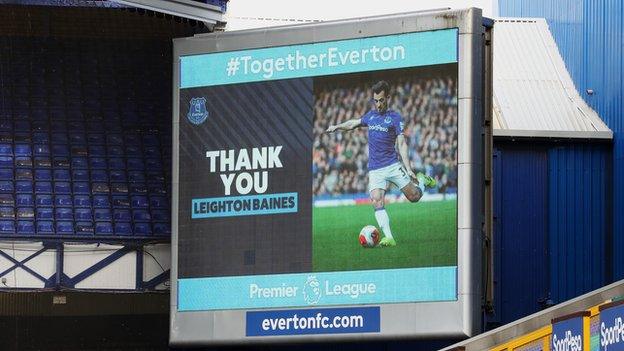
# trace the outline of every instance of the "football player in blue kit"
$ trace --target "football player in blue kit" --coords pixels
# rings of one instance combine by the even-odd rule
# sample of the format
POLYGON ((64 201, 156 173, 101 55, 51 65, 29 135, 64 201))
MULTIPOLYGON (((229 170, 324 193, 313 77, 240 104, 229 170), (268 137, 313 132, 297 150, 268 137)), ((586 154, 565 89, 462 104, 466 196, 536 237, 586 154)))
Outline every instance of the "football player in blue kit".
POLYGON ((337 131, 348 131, 360 127, 368 127, 368 146, 369 150, 368 171, 369 182, 368 189, 372 204, 375 210, 375 217, 384 234, 384 238, 380 242, 380 246, 396 246, 396 241, 393 236, 390 227, 390 221, 384 206, 384 200, 388 182, 394 183, 402 192, 409 201, 416 202, 420 200, 426 188, 434 187, 437 182, 432 178, 422 173, 415 174, 412 169, 408 153, 408 145, 403 132, 403 122, 399 113, 388 109, 388 102, 390 98, 389 84, 385 81, 379 81, 372 87, 375 110, 371 110, 359 119, 352 119, 336 125, 329 126, 325 132, 330 133, 337 131))

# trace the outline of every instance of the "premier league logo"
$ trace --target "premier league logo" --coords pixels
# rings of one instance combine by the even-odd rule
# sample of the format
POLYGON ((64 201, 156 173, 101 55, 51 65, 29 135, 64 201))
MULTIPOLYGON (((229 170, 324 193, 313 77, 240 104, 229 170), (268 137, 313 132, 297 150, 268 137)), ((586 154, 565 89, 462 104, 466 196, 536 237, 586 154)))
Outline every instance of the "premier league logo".
POLYGON ((319 280, 314 276, 309 276, 306 281, 304 285, 303 291, 303 295, 305 302, 311 305, 317 304, 320 299, 321 295, 321 289, 319 280))
POLYGON ((189 113, 188 111, 187 118, 192 124, 199 125, 205 122, 209 114, 206 107, 206 99, 203 97, 199 98, 192 98, 190 102, 189 113))

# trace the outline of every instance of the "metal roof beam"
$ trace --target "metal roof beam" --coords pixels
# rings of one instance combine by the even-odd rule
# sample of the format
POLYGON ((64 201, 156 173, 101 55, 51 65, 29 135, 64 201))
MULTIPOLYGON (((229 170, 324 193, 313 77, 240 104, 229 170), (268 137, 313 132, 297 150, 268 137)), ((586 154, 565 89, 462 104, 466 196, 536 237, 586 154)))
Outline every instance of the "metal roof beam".
POLYGON ((220 7, 189 0, 111 0, 113 1, 122 4, 141 8, 154 11, 204 22, 211 24, 215 24, 218 22, 224 22, 223 17, 220 7))

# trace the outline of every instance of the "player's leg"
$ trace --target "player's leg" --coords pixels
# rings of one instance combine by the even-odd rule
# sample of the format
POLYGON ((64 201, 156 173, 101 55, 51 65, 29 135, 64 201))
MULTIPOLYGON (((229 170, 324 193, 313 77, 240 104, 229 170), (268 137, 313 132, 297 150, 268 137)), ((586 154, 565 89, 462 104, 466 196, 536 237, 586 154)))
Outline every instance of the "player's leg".
POLYGON ((384 175, 377 171, 371 171, 369 174, 369 192, 372 204, 375 211, 375 218, 384 235, 384 237, 380 243, 383 247, 389 242, 394 245, 388 245, 393 247, 395 244, 390 227, 390 221, 385 208, 385 189, 387 184, 384 175))

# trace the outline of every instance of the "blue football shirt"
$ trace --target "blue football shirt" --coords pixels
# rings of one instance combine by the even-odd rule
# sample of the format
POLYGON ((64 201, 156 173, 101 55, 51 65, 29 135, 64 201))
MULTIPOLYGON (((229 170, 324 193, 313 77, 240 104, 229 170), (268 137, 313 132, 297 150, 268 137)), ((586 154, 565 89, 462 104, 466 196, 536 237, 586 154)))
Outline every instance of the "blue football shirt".
POLYGON ((371 110, 361 118, 361 125, 368 127, 368 138, 369 154, 368 167, 369 171, 385 167, 398 162, 398 155, 395 146, 397 136, 403 133, 403 126, 402 119, 399 113, 388 109, 384 114, 380 114, 375 110, 371 110))

